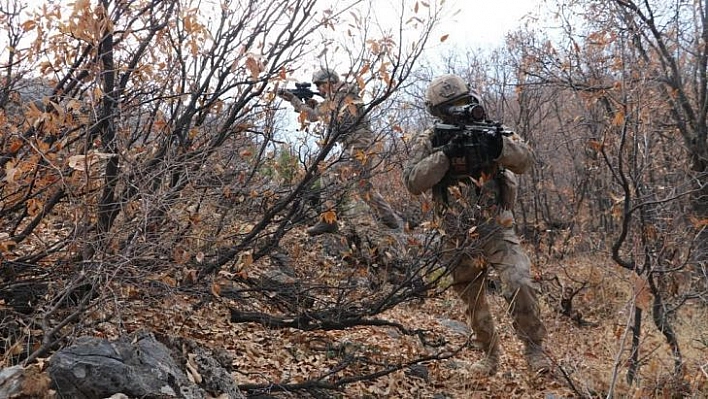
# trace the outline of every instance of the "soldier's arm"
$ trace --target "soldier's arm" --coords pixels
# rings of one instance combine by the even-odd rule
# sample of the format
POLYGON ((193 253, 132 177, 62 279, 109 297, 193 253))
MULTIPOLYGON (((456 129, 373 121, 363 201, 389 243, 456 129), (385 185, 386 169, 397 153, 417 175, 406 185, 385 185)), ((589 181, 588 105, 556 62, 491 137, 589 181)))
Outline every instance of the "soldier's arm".
POLYGON ((310 104, 302 101, 295 97, 291 102, 296 112, 304 113, 307 119, 312 122, 323 120, 327 120, 334 114, 338 120, 338 124, 342 125, 353 119, 357 116, 356 98, 348 96, 346 92, 336 93, 334 99, 326 99, 320 103, 314 101, 310 104))
POLYGON ((433 151, 432 144, 430 138, 432 131, 427 131, 414 139, 414 141, 411 153, 412 155, 404 167, 403 174, 404 183, 407 189, 414 195, 418 195, 430 189, 438 183, 445 175, 449 168, 449 159, 444 155, 442 151, 433 151))
POLYGON ((304 112, 306 117, 310 122, 314 122, 320 120, 320 114, 316 106, 311 106, 305 103, 298 98, 294 96, 290 101, 295 111, 300 113, 304 112))
POLYGON ((513 133, 512 135, 503 135, 503 143, 501 155, 496 160, 497 162, 513 172, 517 174, 522 174, 528 171, 532 165, 533 161, 533 152, 526 142, 517 134, 513 133))

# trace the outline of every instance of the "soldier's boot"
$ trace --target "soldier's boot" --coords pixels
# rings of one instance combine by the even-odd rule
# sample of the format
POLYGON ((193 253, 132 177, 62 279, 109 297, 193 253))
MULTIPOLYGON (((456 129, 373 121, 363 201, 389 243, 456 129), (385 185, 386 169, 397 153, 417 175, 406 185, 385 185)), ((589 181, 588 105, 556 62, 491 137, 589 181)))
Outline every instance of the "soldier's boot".
POLYGON ((536 374, 544 374, 549 372, 552 370, 552 366, 547 356, 543 351, 542 346, 534 344, 527 344, 524 351, 524 355, 530 372, 536 374))
POLYGON ((336 222, 327 222, 321 219, 319 222, 309 229, 307 230, 307 234, 311 236, 315 236, 327 233, 333 233, 338 230, 338 226, 336 222))
POLYGON ((385 213, 380 219, 383 224, 387 227, 394 230, 399 228, 400 226, 398 220, 394 214, 390 213, 385 213))
POLYGON ((494 375, 497 371, 499 360, 500 352, 498 347, 499 346, 495 344, 491 349, 485 351, 484 357, 473 364, 470 368, 470 373, 473 378, 485 378, 494 375))
POLYGON ((367 198, 366 202, 376 215, 379 222, 391 229, 398 229, 400 225, 397 215, 390 205, 381 195, 381 194, 369 187, 361 191, 360 194, 362 198, 367 198))

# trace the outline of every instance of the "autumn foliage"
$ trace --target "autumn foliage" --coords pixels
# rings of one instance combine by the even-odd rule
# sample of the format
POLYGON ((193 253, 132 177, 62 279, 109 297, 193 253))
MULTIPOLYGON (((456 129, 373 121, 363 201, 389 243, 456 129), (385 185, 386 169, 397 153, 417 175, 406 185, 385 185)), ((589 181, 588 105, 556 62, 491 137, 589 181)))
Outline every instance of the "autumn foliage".
MULTIPOLYGON (((234 355, 233 374, 244 393, 307 397, 545 397, 546 393, 567 397, 698 397, 708 389, 706 318, 708 194, 708 111, 705 1, 688 4, 616 0, 565 2, 583 12, 555 15, 553 35, 524 25, 508 36, 504 47, 490 53, 451 54, 442 67, 424 57, 427 45, 444 43, 449 35, 432 36, 445 23, 444 2, 414 2, 390 13, 394 27, 376 25, 370 2, 356 1, 330 8, 318 0, 226 1, 209 6, 188 0, 81 0, 29 6, 10 0, 0 3, 4 50, 0 55, 0 269, 0 368, 19 364, 39 373, 52 353, 85 335, 111 338, 144 328, 226 349, 234 355), (399 178, 411 134, 429 124, 423 103, 424 84, 438 73, 457 72, 483 91, 488 112, 520 133, 535 148, 534 172, 522 178, 516 216, 518 229, 534 262, 534 277, 541 291, 543 317, 550 330, 549 356, 558 370, 552 377, 526 378, 520 349, 506 345, 501 374, 484 381, 469 381, 464 371, 476 358, 458 301, 448 289, 447 271, 438 261, 436 227, 430 224, 430 198, 408 195, 399 178), (373 181, 408 224, 402 232, 384 233, 360 204, 321 183, 322 173, 333 169, 346 179, 352 172, 341 165, 336 136, 325 125, 309 123, 279 103, 275 91, 306 79, 319 66, 331 66, 362 90, 365 111, 378 133, 373 181), (323 200, 344 204, 345 212, 325 214, 342 225, 339 233, 314 239, 303 231, 319 217, 323 200), (655 18, 653 14, 669 10, 675 19, 655 18)), ((504 342, 515 342, 508 319, 499 321, 504 342)), ((504 300, 493 302, 503 315, 504 300)))

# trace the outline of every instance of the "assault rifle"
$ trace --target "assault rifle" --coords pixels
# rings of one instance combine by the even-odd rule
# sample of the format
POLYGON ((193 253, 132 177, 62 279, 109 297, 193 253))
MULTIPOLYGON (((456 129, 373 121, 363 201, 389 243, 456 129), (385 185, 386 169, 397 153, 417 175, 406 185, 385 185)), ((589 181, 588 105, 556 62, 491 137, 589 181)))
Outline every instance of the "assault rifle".
POLYGON ((455 158, 451 160, 451 166, 447 177, 453 179, 471 176, 477 178, 483 173, 493 173, 493 155, 489 153, 494 150, 491 144, 497 142, 504 135, 512 135, 511 131, 505 129, 500 122, 492 121, 485 119, 485 112, 481 105, 475 104, 470 104, 463 106, 451 106, 445 109, 446 115, 451 116, 454 121, 453 124, 436 123, 434 126, 433 147, 441 147, 454 139, 460 141, 466 149, 464 158, 455 158))
POLYGON ((481 136, 486 135, 496 138, 500 135, 512 135, 511 131, 505 129, 500 122, 490 121, 485 121, 472 124, 452 124, 436 123, 434 126, 433 147, 439 147, 445 145, 454 138, 460 137, 465 147, 470 148, 479 148, 482 146, 481 141, 486 139, 481 136))
POLYGON ((310 88, 312 83, 307 82, 295 83, 296 89, 284 89, 297 97, 302 101, 309 100, 307 99, 312 99, 314 95, 323 96, 318 92, 313 92, 310 88))

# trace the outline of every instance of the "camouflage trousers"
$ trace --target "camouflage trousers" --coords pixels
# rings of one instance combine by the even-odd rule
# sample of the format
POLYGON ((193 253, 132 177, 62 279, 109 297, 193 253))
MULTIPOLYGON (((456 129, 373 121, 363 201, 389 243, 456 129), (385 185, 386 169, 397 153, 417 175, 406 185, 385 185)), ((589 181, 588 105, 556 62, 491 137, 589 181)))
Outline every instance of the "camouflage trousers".
POLYGON ((452 268, 453 288, 466 305, 466 313, 471 327, 476 335, 476 340, 486 352, 490 353, 498 351, 498 338, 495 331, 494 321, 489 308, 485 293, 488 267, 493 268, 500 278, 504 297, 509 305, 507 309, 513 320, 513 325, 518 336, 528 347, 536 345, 540 347, 547 331, 540 319, 537 297, 530 276, 530 260, 520 245, 520 241, 512 226, 495 229, 484 242, 480 242, 480 247, 476 254, 460 253, 459 249, 450 239, 446 244, 446 253, 452 268))

